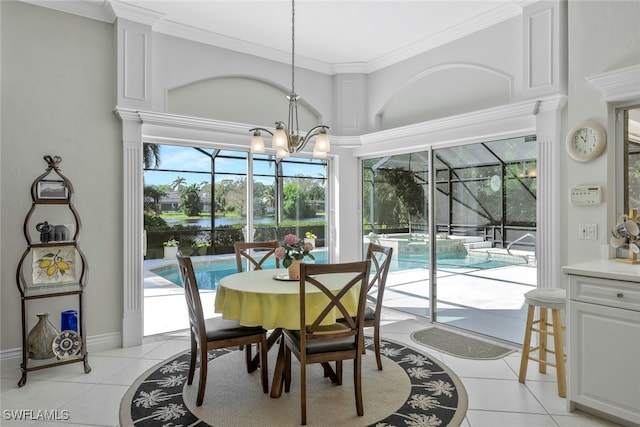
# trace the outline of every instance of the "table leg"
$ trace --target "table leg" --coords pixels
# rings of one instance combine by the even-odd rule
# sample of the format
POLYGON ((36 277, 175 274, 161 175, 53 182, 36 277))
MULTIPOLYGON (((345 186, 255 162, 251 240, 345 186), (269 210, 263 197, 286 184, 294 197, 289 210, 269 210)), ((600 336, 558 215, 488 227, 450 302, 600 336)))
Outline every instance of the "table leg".
MULTIPOLYGON (((275 344, 277 340, 282 334, 282 328, 276 328, 271 332, 267 338, 267 349, 269 350, 275 344)), ((250 373, 254 371, 258 368, 260 361, 260 352, 258 352, 249 363, 248 369, 250 373)))
POLYGON ((283 383, 284 383, 285 357, 284 339, 281 339, 276 363, 275 367, 274 374, 272 381, 272 387, 270 395, 273 398, 278 398, 281 396, 283 383))

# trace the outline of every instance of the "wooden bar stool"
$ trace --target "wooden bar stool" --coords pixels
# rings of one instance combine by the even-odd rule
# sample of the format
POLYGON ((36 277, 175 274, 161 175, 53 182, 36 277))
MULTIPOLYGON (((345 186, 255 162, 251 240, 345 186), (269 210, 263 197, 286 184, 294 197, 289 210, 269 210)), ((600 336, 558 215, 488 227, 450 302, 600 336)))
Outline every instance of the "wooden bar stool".
POLYGON ((561 310, 565 310, 566 300, 566 290, 557 288, 553 289, 542 288, 529 291, 525 295, 525 302, 529 305, 519 375, 519 383, 525 383, 528 360, 538 361, 540 373, 546 373, 546 365, 555 367, 557 374, 558 392, 561 397, 566 397, 565 358, 562 335, 564 328, 561 323, 561 310), (537 346, 531 348, 531 338, 532 332, 539 332, 539 342, 537 346), (547 349, 547 335, 553 336, 553 350, 547 349), (554 353, 554 363, 547 361, 547 353, 554 353), (539 318, 534 321, 535 307, 539 307, 539 318), (551 323, 548 322, 547 309, 551 309, 551 323), (538 357, 530 355, 537 351, 538 357))

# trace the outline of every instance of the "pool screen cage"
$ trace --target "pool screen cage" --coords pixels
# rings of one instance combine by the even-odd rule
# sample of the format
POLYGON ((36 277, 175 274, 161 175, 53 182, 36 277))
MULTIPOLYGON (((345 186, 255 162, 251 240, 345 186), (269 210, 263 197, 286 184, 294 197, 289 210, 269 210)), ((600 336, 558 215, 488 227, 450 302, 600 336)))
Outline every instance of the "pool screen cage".
MULTIPOLYGON (((492 247, 508 248, 511 244, 522 250, 535 251, 537 166, 536 159, 536 136, 517 138, 452 147, 433 149, 433 167, 435 171, 434 205, 436 232, 439 237, 464 236, 476 237, 492 247)), ((429 152, 423 151, 363 160, 363 236, 374 235, 405 234, 411 237, 428 236, 429 189, 429 152)))

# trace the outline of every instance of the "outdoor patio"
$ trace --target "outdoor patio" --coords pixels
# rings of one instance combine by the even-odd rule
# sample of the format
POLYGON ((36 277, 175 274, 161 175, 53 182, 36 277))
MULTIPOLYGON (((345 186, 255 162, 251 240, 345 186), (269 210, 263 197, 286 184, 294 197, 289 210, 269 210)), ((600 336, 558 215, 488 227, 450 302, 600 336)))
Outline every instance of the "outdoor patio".
MULTIPOLYGON (((448 325, 518 344, 522 342, 526 313, 523 294, 536 287, 536 267, 535 262, 481 270, 471 268, 438 268, 438 285, 437 320, 448 325)), ((172 260, 157 259, 144 261, 144 336, 188 328, 188 316, 182 288, 155 274, 150 270, 176 262, 172 260)), ((384 307, 405 313, 411 318, 417 316, 426 320, 429 312, 429 298, 428 269, 417 268, 389 273, 384 299, 384 307)), ((215 291, 202 290, 201 294, 205 316, 216 316, 214 310, 215 291)), ((224 257, 233 259, 233 255, 193 257, 203 261, 224 257)))

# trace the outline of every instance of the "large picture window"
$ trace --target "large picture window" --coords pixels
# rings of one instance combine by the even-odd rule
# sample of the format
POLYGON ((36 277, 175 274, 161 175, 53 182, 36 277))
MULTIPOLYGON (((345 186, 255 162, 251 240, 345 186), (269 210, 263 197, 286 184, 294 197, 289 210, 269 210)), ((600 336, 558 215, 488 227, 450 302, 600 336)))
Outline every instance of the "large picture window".
MULTIPOLYGON (((146 259, 163 258, 163 248, 167 242, 175 240, 185 255, 208 255, 233 253, 233 243, 237 241, 253 241, 282 240, 285 235, 292 233, 302 237, 308 232, 316 237, 316 247, 326 246, 327 224, 326 209, 328 197, 327 178, 327 160, 300 158, 275 159, 272 155, 251 155, 247 152, 206 148, 163 145, 152 145, 158 155, 145 162, 144 177, 144 223, 147 239, 146 259)), ((145 144, 145 151, 151 151, 151 144, 145 144)))

